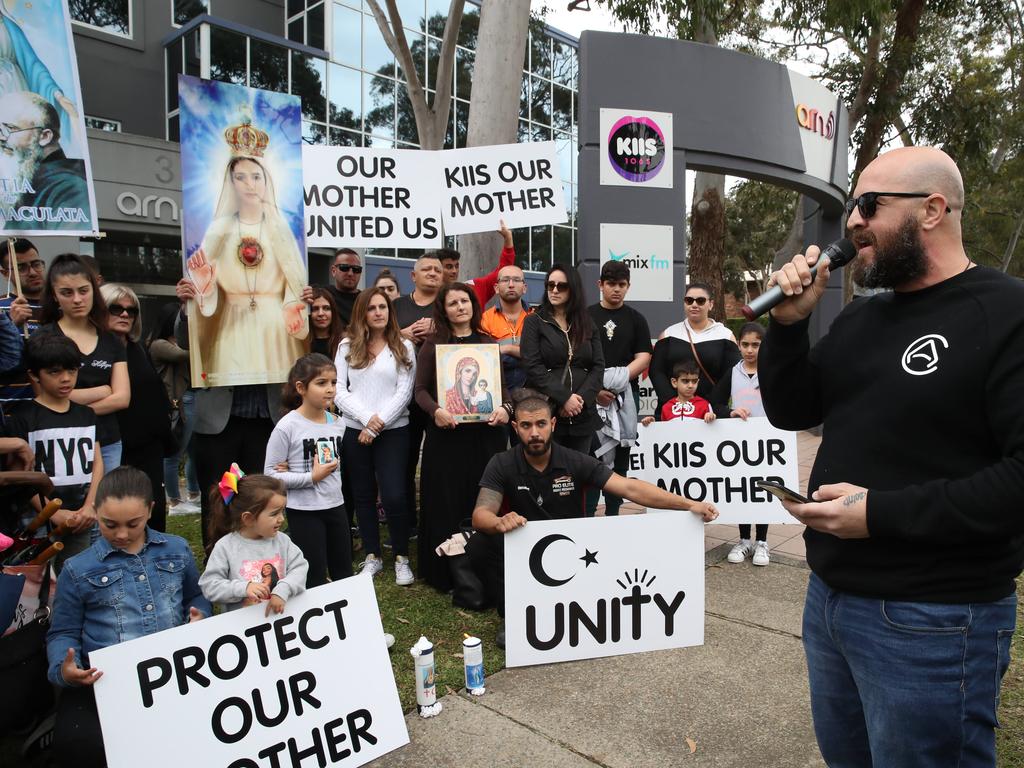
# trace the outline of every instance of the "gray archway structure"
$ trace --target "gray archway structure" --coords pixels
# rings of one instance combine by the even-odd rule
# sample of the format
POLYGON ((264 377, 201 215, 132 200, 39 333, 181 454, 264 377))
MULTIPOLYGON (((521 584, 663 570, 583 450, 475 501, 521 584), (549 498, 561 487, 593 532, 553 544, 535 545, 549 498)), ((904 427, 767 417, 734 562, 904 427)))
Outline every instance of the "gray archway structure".
MULTIPOLYGON (((585 31, 580 43, 579 196, 578 261, 589 291, 594 291, 601 264, 615 251, 617 258, 632 258, 633 287, 629 301, 647 315, 653 334, 682 318, 681 301, 686 271, 685 221, 688 208, 685 174, 686 169, 718 172, 770 182, 800 191, 805 195, 805 244, 826 244, 842 236, 843 204, 847 194, 847 112, 841 100, 822 86, 780 64, 722 48, 684 41, 636 35, 585 31), (636 180, 627 179, 623 164, 648 161, 630 152, 645 149, 622 135, 653 135, 649 129, 628 124, 614 132, 608 125, 652 113, 671 114, 671 136, 658 173, 636 180), (665 233, 664 226, 672 226, 671 262, 643 232, 665 233), (664 291, 668 279, 672 288, 672 300, 643 300, 643 295, 664 291)), ((812 337, 821 335, 842 306, 842 273, 834 273, 826 297, 812 319, 812 337)), ((666 135, 665 117, 653 120, 666 135)))

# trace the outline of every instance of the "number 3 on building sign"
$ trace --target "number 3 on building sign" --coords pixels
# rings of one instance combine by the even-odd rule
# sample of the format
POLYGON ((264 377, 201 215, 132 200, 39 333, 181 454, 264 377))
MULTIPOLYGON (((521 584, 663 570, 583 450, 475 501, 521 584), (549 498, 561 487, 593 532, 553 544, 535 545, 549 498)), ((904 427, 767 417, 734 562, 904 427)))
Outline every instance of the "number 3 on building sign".
POLYGON ((155 174, 155 179, 162 184, 167 184, 173 181, 175 177, 173 166, 169 158, 165 155, 158 155, 155 159, 157 170, 155 174))

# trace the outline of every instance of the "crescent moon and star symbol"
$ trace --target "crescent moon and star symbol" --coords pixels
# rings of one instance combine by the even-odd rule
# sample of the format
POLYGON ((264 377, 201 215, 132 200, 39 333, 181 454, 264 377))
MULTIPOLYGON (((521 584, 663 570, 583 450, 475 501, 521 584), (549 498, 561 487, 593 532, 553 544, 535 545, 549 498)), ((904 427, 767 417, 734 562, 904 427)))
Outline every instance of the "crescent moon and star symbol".
MULTIPOLYGON (((540 584, 551 587, 556 587, 567 583, 575 577, 575 572, 566 578, 556 578, 546 571, 543 564, 543 560, 546 550, 553 544, 560 541, 565 541, 575 545, 574 540, 563 534, 551 534, 541 538, 536 542, 531 550, 529 558, 529 568, 535 580, 540 584)), ((597 552, 584 548, 584 554, 578 559, 584 562, 584 567, 588 568, 592 565, 598 565, 597 552)))

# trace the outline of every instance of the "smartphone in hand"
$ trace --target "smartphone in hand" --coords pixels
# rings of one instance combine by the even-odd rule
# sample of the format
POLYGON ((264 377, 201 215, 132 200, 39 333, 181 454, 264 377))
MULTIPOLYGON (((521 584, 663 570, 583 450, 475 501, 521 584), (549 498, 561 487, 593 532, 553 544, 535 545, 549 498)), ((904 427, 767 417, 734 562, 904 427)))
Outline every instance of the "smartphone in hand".
POLYGON ((780 483, 772 480, 757 480, 756 485, 779 499, 791 501, 799 503, 810 503, 810 500, 780 483))

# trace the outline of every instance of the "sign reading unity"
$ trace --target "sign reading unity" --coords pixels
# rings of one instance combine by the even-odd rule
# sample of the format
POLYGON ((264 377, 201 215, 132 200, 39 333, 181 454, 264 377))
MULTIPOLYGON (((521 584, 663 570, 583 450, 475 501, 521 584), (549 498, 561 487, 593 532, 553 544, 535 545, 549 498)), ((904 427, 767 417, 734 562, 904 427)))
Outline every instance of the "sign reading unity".
POLYGON ((94 685, 107 759, 110 768, 179 768, 190 765, 248 768, 313 764, 359 766, 409 742, 371 581, 364 578, 349 578, 304 592, 289 601, 284 614, 265 617, 264 605, 250 606, 90 653, 90 663, 105 673, 94 685))
POLYGON ((799 491, 799 477, 796 433, 776 429, 763 417, 752 417, 744 421, 735 418, 717 420, 708 425, 701 419, 685 418, 655 423, 640 429, 637 446, 632 453, 629 474, 691 499, 713 502, 721 513, 715 523, 796 523, 777 499, 755 485, 758 480, 774 480, 799 491))
POLYGON ((305 146, 303 150, 307 244, 311 247, 336 247, 341 241, 350 246, 366 247, 439 248, 442 244, 437 184, 438 162, 435 152, 328 146, 305 146))
POLYGON ((35 0, 29 3, 0 3, 0 141, 0 235, 92 235, 98 231, 94 190, 87 142, 80 85, 67 0, 35 0))
POLYGON ((192 384, 199 387, 285 382, 293 362, 305 353, 307 305, 300 297, 307 280, 304 234, 300 99, 296 96, 179 75, 182 180, 184 273, 195 284, 196 298, 189 302, 189 335, 192 384))
POLYGON ((555 142, 550 141, 448 150, 438 153, 444 185, 441 196, 445 235, 453 235, 496 230, 501 218, 510 229, 566 222, 567 218, 555 142))
POLYGON ((534 522, 505 535, 506 628, 506 665, 520 666, 626 654, 704 644, 704 537, 702 520, 688 511, 657 514, 534 522))

